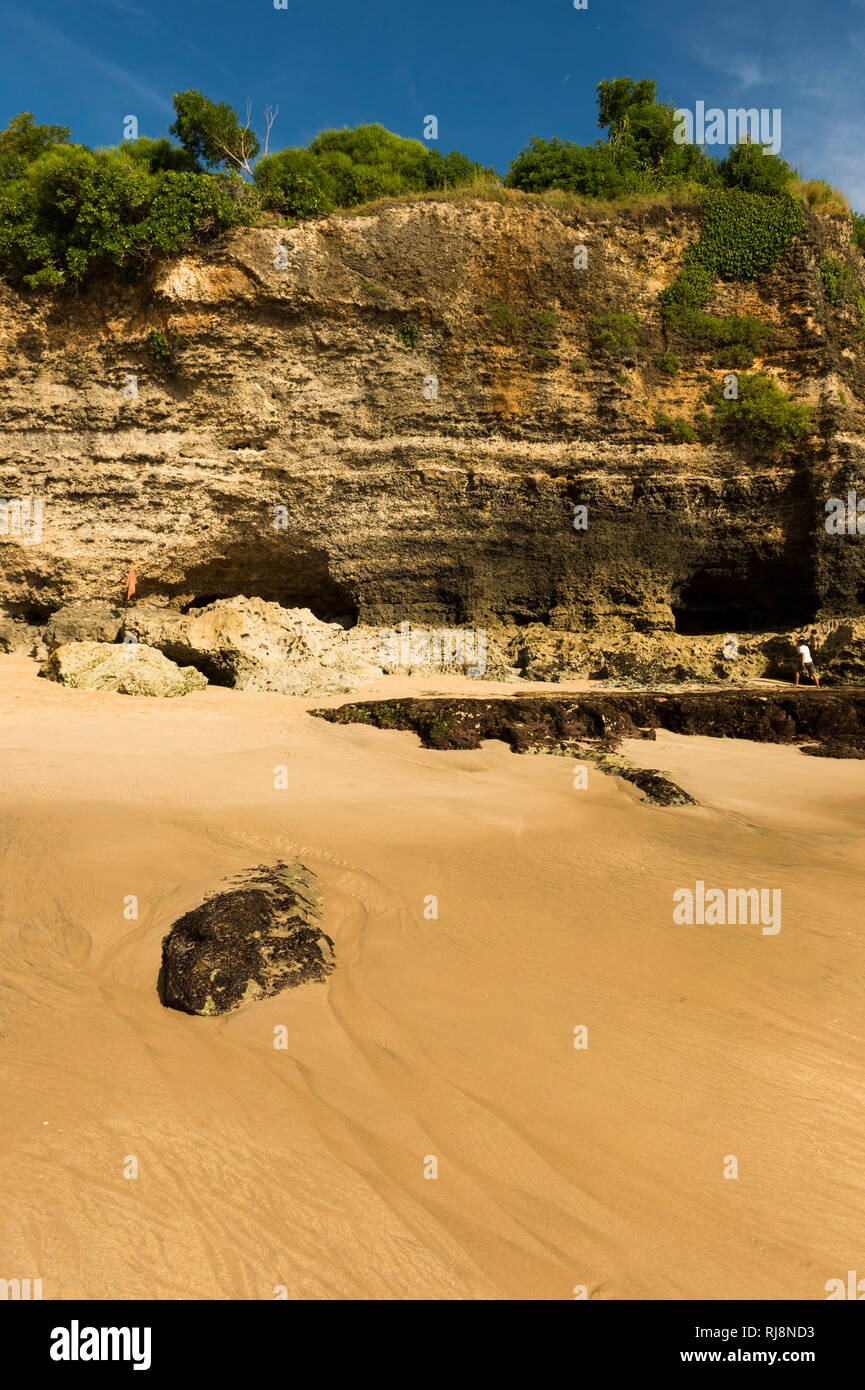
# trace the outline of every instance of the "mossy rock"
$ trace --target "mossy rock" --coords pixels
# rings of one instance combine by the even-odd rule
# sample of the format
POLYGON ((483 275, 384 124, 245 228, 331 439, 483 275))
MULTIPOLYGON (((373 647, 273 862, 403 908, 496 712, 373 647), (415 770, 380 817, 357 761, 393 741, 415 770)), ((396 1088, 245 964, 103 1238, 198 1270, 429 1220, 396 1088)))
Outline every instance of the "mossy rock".
POLYGON ((163 943, 162 995, 165 1006, 204 1017, 224 1014, 247 1002, 272 996, 283 990, 313 981, 323 981, 334 967, 333 941, 319 928, 323 893, 315 875, 297 860, 251 870, 234 886, 211 896, 174 923, 163 943))

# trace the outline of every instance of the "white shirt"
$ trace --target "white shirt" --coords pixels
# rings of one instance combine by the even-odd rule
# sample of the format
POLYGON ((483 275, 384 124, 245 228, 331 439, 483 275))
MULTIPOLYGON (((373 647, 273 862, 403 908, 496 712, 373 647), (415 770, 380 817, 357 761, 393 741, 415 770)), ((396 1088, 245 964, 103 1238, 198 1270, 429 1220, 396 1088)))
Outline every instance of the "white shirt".
POLYGON ((812 659, 809 647, 803 643, 798 646, 797 650, 802 656, 805 663, 811 663, 812 659))

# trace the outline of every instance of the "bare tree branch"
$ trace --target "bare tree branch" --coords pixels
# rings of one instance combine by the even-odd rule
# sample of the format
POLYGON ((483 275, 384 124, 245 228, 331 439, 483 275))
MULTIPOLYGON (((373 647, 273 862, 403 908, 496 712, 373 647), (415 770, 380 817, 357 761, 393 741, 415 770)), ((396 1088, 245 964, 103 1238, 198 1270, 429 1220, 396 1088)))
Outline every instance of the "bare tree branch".
MULTIPOLYGON (((250 161, 251 145, 249 139, 250 135, 255 138, 251 128, 251 99, 247 99, 246 121, 244 126, 240 128, 239 145, 238 150, 233 150, 217 137, 213 137, 215 143, 232 163, 252 177, 253 171, 250 161)), ((264 111, 266 130, 263 154, 268 154, 269 139, 279 108, 268 105, 264 111)))
POLYGON ((263 155, 267 155, 268 151, 270 134, 279 110, 278 106, 274 108, 267 104, 264 111, 264 115, 266 123, 266 130, 263 155))

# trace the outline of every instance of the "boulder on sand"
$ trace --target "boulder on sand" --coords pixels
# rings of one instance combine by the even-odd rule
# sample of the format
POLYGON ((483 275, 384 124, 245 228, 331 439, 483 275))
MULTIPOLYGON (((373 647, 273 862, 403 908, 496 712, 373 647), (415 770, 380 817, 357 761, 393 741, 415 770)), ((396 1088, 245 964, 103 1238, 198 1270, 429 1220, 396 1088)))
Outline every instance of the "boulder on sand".
POLYGON ((41 638, 41 629, 27 623, 22 620, 0 617, 0 653, 33 655, 40 648, 41 638))
POLYGON ((85 641, 112 643, 116 641, 122 628, 123 614, 121 609, 99 600, 78 600, 62 606, 49 617, 44 628, 43 640, 50 651, 69 643, 85 641))
POLYGON ((136 696, 167 697, 183 696, 191 691, 207 688, 207 679, 192 667, 179 667, 160 652, 144 644, 135 642, 116 644, 92 641, 77 641, 65 644, 54 650, 40 668, 39 675, 73 688, 101 690, 136 696))
POLYGON ((207 1016, 223 1014, 250 1000, 272 996, 283 989, 325 979, 334 966, 333 943, 320 929, 322 893, 317 877, 296 858, 290 862, 248 871, 234 886, 211 897, 175 922, 163 944, 162 998, 166 1006, 188 1013, 207 1016))
POLYGON ((305 696, 353 692, 363 683, 383 674, 371 658, 375 650, 372 638, 319 619, 307 608, 287 609, 274 602, 239 596, 221 600, 182 615, 166 612, 131 613, 129 622, 141 638, 159 648, 174 660, 193 664, 213 683, 243 689, 305 696))

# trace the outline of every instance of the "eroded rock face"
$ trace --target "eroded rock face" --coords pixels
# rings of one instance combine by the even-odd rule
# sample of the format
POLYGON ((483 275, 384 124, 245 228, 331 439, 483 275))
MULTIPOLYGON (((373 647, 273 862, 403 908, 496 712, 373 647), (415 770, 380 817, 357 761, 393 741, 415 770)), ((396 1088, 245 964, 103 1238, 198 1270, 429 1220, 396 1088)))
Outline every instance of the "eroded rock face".
POLYGON ((320 929, 322 891, 317 877, 297 859, 289 862, 251 870, 231 887, 217 893, 174 923, 163 944, 162 998, 167 1006, 191 1014, 207 1016, 227 1013, 243 1004, 312 981, 323 981, 334 967, 333 941, 320 929))
MULTIPOLYGON (((240 596, 183 613, 172 607, 143 604, 129 607, 126 632, 179 664, 195 666, 212 683, 234 688, 306 695, 355 692, 362 682, 381 676, 381 667, 375 663, 377 634, 357 629, 347 632, 339 623, 324 623, 307 610, 288 610, 277 604, 240 596)), ((114 640, 120 629, 123 614, 106 604, 83 603, 64 606, 48 623, 43 631, 49 648, 71 640, 114 640)))
POLYGON ((207 687, 207 679, 192 667, 179 667, 160 652, 142 643, 130 644, 114 644, 92 641, 74 641, 56 648, 39 669, 41 676, 73 688, 109 691, 132 696, 178 697, 207 687))
MULTIPOLYGON (((628 687, 676 686, 682 683, 737 686, 765 678, 792 682, 797 667, 796 642, 799 635, 806 636, 823 683, 865 685, 865 619, 811 623, 801 631, 688 636, 672 632, 561 632, 542 623, 486 630, 481 677, 486 680, 555 682, 591 679, 628 687)), ((402 648, 398 633, 383 641, 383 630, 360 625, 346 631, 339 624, 322 622, 308 610, 285 610, 279 605, 241 596, 184 613, 168 605, 141 604, 129 607, 127 630, 180 664, 192 664, 216 684, 302 695, 352 693, 364 682, 383 674, 478 674, 479 663, 468 659, 468 650, 477 653, 477 635, 466 645, 466 665, 420 664, 411 654, 424 630, 410 624, 409 660, 393 662, 393 652, 402 648)), ((115 640, 123 617, 119 609, 95 602, 65 605, 41 628, 18 621, 0 621, 0 649, 31 654, 44 639, 49 649, 73 640, 115 640)))
POLYGON ((381 668, 366 658, 372 643, 338 624, 319 621, 309 609, 286 609, 275 603, 239 596, 179 615, 159 611, 133 615, 132 624, 144 638, 176 660, 192 663, 215 683, 241 689, 301 695, 354 692, 362 682, 380 676, 381 668))
POLYGON ((41 630, 21 620, 7 619, 0 618, 0 652, 24 655, 32 655, 38 651, 42 642, 41 630))
POLYGON ((120 608, 97 600, 79 600, 62 607, 52 615, 44 625, 42 637, 50 652, 68 643, 86 641, 108 643, 114 643, 122 630, 123 614, 120 608))
POLYGON ((700 230, 697 206, 565 211, 537 203, 424 201, 384 204, 370 216, 335 215, 289 228, 255 227, 164 265, 152 290, 96 282, 76 297, 41 296, 0 286, 0 474, 3 496, 44 500, 40 543, 6 537, 0 547, 0 602, 12 616, 98 596, 119 601, 130 558, 135 556, 141 602, 170 598, 179 608, 242 594, 368 625, 431 624, 517 628, 531 622, 579 635, 791 630, 818 617, 865 616, 865 549, 858 538, 826 534, 825 502, 863 487, 865 372, 855 307, 830 305, 820 284, 823 255, 844 259, 861 279, 861 257, 850 249, 850 220, 806 214, 806 230, 758 282, 719 284, 709 312, 758 315, 775 329, 760 366, 814 410, 815 434, 799 451, 775 458, 748 457, 739 445, 666 442, 653 425, 656 411, 691 420, 723 366, 710 353, 665 340, 657 302, 700 230), (592 317, 624 311, 641 319, 632 355, 607 361, 591 350, 592 317), (188 339, 172 375, 154 365, 145 348, 148 332, 168 326, 188 339), (524 332, 508 334, 489 311, 492 302, 509 306, 524 332), (659 371, 654 358, 673 346, 683 365, 674 380, 659 371), (421 329, 415 351, 396 336, 407 319, 421 329), (577 242, 588 248, 589 270, 572 266, 577 242), (576 504, 589 509, 586 531, 573 530, 576 504), (137 396, 123 393, 127 374, 137 377, 137 396), (539 337, 537 314, 556 316, 539 337), (423 394, 430 376, 437 379, 437 396, 423 394), (282 244, 289 264, 273 266, 282 244))
POLYGON ((688 636, 675 633, 560 633, 534 624, 512 643, 522 674, 526 679, 556 682, 578 679, 593 679, 627 687, 676 686, 683 683, 738 686, 763 678, 792 682, 798 665, 796 638, 802 634, 808 642, 821 680, 831 685, 865 684, 865 620, 853 619, 843 623, 821 622, 808 625, 799 631, 688 636))

